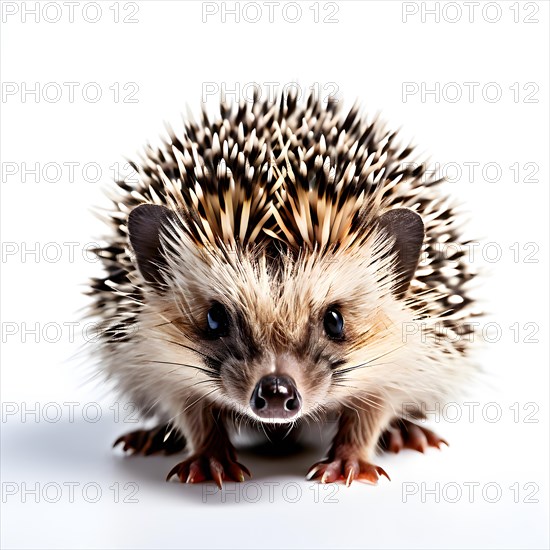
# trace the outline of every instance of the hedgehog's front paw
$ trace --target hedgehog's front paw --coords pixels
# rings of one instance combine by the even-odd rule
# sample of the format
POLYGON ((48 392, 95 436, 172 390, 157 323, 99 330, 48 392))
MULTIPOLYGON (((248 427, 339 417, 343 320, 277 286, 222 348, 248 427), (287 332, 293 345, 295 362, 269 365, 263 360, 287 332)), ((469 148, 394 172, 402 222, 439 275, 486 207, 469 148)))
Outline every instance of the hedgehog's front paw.
POLYGON ((376 485, 381 474, 390 480, 388 474, 380 467, 359 458, 357 452, 345 445, 341 445, 331 450, 328 460, 317 463, 311 467, 307 475, 307 479, 320 479, 321 483, 329 483, 339 481, 344 481, 348 487, 353 480, 364 481, 376 485))
POLYGON ((243 465, 236 461, 235 457, 231 454, 210 453, 207 451, 194 454, 178 464, 170 471, 166 479, 168 482, 175 474, 182 483, 197 483, 209 480, 213 480, 221 490, 223 480, 231 480, 241 482, 245 480, 244 474, 251 477, 249 470, 243 465))
POLYGON ((423 452, 429 447, 435 447, 440 448, 441 444, 449 445, 446 440, 440 437, 432 431, 417 425, 407 420, 399 419, 394 419, 383 434, 380 441, 383 448, 391 452, 396 453, 405 448, 423 452))
POLYGON ((132 454, 137 454, 150 455, 158 453, 163 453, 167 455, 173 454, 181 451, 185 448, 186 442, 184 437, 179 434, 176 430, 167 425, 162 425, 153 429, 147 430, 137 430, 126 434, 119 437, 112 446, 115 447, 123 442, 123 451, 131 451, 132 454))

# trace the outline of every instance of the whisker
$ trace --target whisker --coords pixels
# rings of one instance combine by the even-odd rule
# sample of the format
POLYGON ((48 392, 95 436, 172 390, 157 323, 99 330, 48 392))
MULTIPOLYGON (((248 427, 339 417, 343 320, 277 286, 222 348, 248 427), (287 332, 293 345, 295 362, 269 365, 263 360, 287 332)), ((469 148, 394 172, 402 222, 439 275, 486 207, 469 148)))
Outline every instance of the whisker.
POLYGON ((219 390, 219 388, 214 388, 214 389, 198 398, 198 399, 194 401, 183 410, 181 414, 185 413, 189 408, 195 405, 213 393, 219 390))
POLYGON ((211 360, 216 360, 205 353, 195 349, 190 346, 172 340, 168 340, 163 338, 158 338, 152 337, 152 338, 181 347, 182 347, 200 355, 211 360))
POLYGON ((170 419, 169 419, 168 423, 172 423, 177 417, 182 415, 191 407, 197 404, 201 401, 215 392, 219 390, 219 388, 217 387, 215 388, 209 392, 201 396, 189 405, 185 407, 182 411, 177 414, 170 419))
MULTIPOLYGON (((358 369, 362 368, 375 366, 376 365, 371 363, 394 352, 402 348, 405 344, 397 347, 389 351, 379 355, 369 360, 354 366, 343 368, 345 369, 340 369, 333 371, 333 376, 341 375, 352 371, 358 369)), ((384 364, 383 362, 378 364, 384 364)))
MULTIPOLYGON (((170 364, 185 367, 192 368, 204 373, 215 378, 219 378, 220 374, 216 371, 205 368, 195 365, 174 362, 154 360, 150 363, 161 364, 170 364)), ((176 370, 178 369, 173 369, 176 370)))

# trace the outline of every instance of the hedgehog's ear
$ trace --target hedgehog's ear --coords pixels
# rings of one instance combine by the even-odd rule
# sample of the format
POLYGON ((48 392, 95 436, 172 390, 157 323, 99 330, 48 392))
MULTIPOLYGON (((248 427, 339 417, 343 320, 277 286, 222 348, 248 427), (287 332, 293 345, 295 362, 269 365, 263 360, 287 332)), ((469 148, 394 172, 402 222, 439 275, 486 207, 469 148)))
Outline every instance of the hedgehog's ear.
POLYGON ((410 209, 404 208, 398 208, 386 212, 380 216, 379 223, 383 231, 394 241, 391 251, 396 254, 398 275, 394 289, 395 294, 400 297, 405 294, 414 275, 419 261, 424 238, 424 225, 420 215, 410 209))
POLYGON ((127 224, 130 242, 134 251, 138 267, 145 280, 157 287, 164 282, 161 271, 162 267, 166 265, 166 259, 162 252, 160 232, 165 227, 171 227, 177 219, 176 213, 163 206, 150 204, 143 204, 134 208, 130 213, 127 224))

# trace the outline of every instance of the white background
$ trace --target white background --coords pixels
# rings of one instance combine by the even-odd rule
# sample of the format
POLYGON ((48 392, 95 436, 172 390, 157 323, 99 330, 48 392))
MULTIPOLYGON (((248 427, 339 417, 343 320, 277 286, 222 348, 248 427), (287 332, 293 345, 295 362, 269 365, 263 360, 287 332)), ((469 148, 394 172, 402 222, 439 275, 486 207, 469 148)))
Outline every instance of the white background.
POLYGON ((320 2, 320 22, 314 22, 313 2, 301 2, 302 16, 295 24, 284 20, 281 2, 271 23, 265 6, 260 23, 246 22, 256 14, 250 7, 238 24, 230 14, 223 23, 220 12, 204 21, 200 2, 138 2, 137 14, 130 3, 119 3, 119 18, 131 17, 136 23, 115 23, 114 1, 100 2, 102 13, 96 24, 83 20, 97 17, 93 7, 76 6, 72 23, 67 6, 22 19, 23 4, 4 2, 1 35, 2 276, 1 467, 2 491, 1 546, 7 548, 548 548, 548 71, 548 2, 507 2, 475 5, 471 22, 466 4, 439 3, 439 21, 422 10, 437 8, 435 4, 370 1, 338 2, 333 24, 322 22, 334 9, 320 2), (241 458, 255 478, 228 494, 214 491, 212 485, 188 486, 164 482, 164 476, 179 458, 124 458, 109 448, 116 436, 139 426, 100 380, 93 380, 93 358, 81 353, 82 337, 72 337, 68 323, 79 322, 86 280, 101 270, 84 251, 103 234, 103 225, 90 214, 90 207, 106 203, 101 191, 113 178, 112 166, 135 154, 149 140, 156 141, 166 121, 177 122, 187 105, 198 114, 205 85, 241 91, 248 82, 297 82, 304 88, 334 83, 348 108, 358 97, 368 112, 382 111, 384 118, 439 163, 458 163, 463 175, 447 189, 472 217, 465 232, 480 243, 474 259, 486 272, 476 291, 487 314, 484 323, 498 323, 502 336, 476 353, 485 375, 469 396, 457 396, 457 405, 434 425, 452 447, 423 455, 409 451, 377 459, 393 478, 374 487, 363 485, 324 487, 302 479, 309 465, 321 457, 324 449, 311 448, 293 457, 275 458, 243 453, 241 458), (43 170, 47 163, 77 163, 73 179, 68 171, 22 176, 23 164, 43 170), (419 87, 446 86, 446 95, 402 95, 403 83, 419 87), (20 91, 56 82, 64 92, 57 101, 51 84, 49 100, 20 91), (84 99, 81 91, 88 82, 103 92, 97 103, 84 99), (98 163, 102 174, 95 184, 93 170, 83 176, 86 163, 98 163), (502 174, 494 183, 494 172, 480 169, 495 162, 502 174), (76 82, 74 101, 69 99, 67 82, 76 82), (465 163, 477 163, 471 182, 465 163), (478 403, 470 419, 465 401, 478 403), (520 163, 519 181, 514 181, 513 163, 520 163), (135 88, 134 104, 121 101, 135 88), (496 89, 503 93, 499 101, 492 101, 496 89), (463 96, 453 102, 458 84, 463 96), (24 333, 37 325, 39 334, 24 333), (71 417, 67 402, 76 403, 71 417), (533 165, 539 170, 527 181, 533 165))

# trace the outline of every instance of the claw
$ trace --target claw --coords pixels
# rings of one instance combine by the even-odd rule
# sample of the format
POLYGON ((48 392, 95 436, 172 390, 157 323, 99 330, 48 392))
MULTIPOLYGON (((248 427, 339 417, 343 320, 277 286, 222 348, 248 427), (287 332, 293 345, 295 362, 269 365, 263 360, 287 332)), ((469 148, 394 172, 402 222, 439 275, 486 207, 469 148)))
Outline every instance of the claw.
POLYGON ((390 481, 388 474, 380 467, 356 458, 352 456, 344 459, 337 458, 316 464, 310 469, 306 479, 310 480, 320 476, 320 482, 324 484, 343 480, 348 488, 354 480, 367 481, 372 484, 376 484, 380 475, 384 475, 390 481))
POLYGON ((236 465, 250 478, 252 478, 252 475, 247 467, 242 464, 238 462, 236 462, 236 465))
POLYGON ((391 482, 391 478, 390 477, 383 468, 382 468, 378 466, 376 468, 379 475, 383 475, 384 476, 391 482))
POLYGON ((219 462, 215 458, 210 458, 209 463, 211 475, 213 480, 221 491, 223 482, 223 468, 219 462))
POLYGON ((224 480, 233 480, 239 482, 245 481, 245 474, 251 477, 249 470, 241 464, 235 461, 229 456, 225 456, 219 457, 215 456, 193 455, 186 460, 176 465, 169 473, 166 479, 168 481, 176 474, 180 481, 189 484, 193 484, 209 480, 214 481, 221 490, 224 480))
POLYGON ((239 463, 229 464, 229 469, 230 477, 235 480, 240 482, 244 482, 245 480, 244 474, 246 469, 242 467, 239 463))
POLYGON ((313 465, 306 476, 306 480, 312 480, 315 476, 317 472, 318 472, 322 465, 322 463, 318 463, 318 464, 313 465))
POLYGON ((167 483, 180 469, 180 464, 178 464, 172 468, 168 474, 166 478, 167 483))
POLYGON ((132 451, 132 455, 141 454, 147 456, 158 453, 171 454, 177 453, 185 448, 185 439, 174 429, 166 425, 162 425, 155 428, 147 430, 138 430, 120 436, 113 444, 113 449, 123 442, 123 452, 132 451))
POLYGON ((350 467, 349 472, 346 481, 346 485, 348 488, 351 484, 353 480, 354 474, 354 469, 350 467))
POLYGON ((413 423, 407 420, 399 419, 392 422, 383 435, 381 439, 381 444, 385 449, 395 453, 404 448, 415 450, 424 453, 428 447, 435 447, 439 449, 441 444, 449 445, 446 441, 430 430, 413 423))
POLYGON ((206 478, 202 471, 200 466, 200 462, 195 461, 190 464, 189 469, 189 474, 186 480, 186 483, 198 483, 204 481, 206 478))

